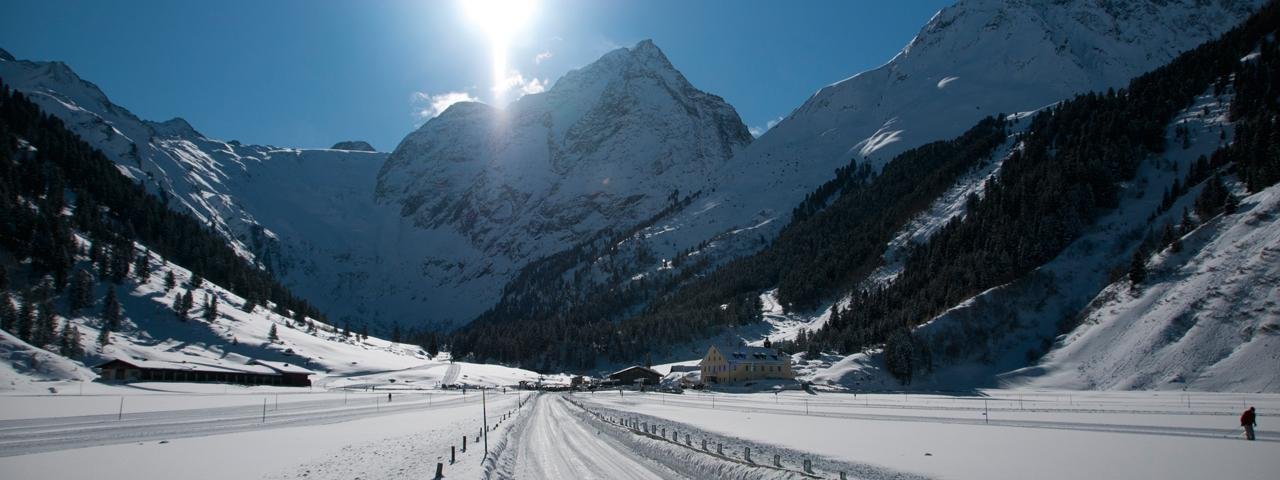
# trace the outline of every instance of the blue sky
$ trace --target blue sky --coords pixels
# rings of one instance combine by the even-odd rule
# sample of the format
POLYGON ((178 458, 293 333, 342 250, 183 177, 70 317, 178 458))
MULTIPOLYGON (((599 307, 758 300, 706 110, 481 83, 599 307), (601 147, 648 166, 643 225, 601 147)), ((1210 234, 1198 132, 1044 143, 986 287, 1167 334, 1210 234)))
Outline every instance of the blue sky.
MULTIPOLYGON (((339 140, 362 139, 388 151, 449 99, 472 98, 496 104, 491 40, 457 0, 419 1, 395 0, 373 1, 294 0, 201 2, 170 0, 99 1, 33 0, 8 2, 0 19, 0 46, 21 59, 65 61, 83 77, 99 85, 114 100, 145 119, 162 120, 181 115, 209 137, 280 146, 326 147, 339 140)), ((701 1, 535 0, 532 14, 507 43, 507 101, 521 91, 535 91, 609 51, 650 37, 697 88, 722 96, 736 108, 746 124, 758 131, 799 105, 818 88, 888 61, 946 1, 701 1)))

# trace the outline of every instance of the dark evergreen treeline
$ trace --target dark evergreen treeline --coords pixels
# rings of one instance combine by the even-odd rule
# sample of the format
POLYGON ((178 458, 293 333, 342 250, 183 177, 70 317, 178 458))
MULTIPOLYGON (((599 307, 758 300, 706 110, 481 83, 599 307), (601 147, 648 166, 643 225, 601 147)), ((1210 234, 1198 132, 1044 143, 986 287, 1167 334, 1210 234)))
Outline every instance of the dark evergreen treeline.
POLYGON ((191 217, 169 209, 164 201, 147 193, 143 187, 124 176, 109 159, 68 130, 58 118, 45 114, 24 96, 0 82, 0 245, 18 260, 31 259, 33 276, 51 275, 56 291, 65 288, 78 248, 72 232, 77 230, 94 240, 89 255, 103 277, 118 283, 133 271, 150 267, 134 247, 134 242, 145 244, 157 253, 246 298, 250 304, 262 305, 269 300, 301 317, 324 318, 318 310, 277 283, 269 273, 238 256, 219 235, 191 217), (71 217, 63 214, 69 191, 75 208, 71 217))
MULTIPOLYGON (((996 182, 992 182, 983 198, 970 204, 965 218, 952 222, 908 257, 904 272, 885 290, 858 293, 850 307, 810 338, 826 348, 847 351, 892 340, 885 350, 899 352, 897 358, 921 359, 954 352, 921 352, 909 335, 897 334, 984 290, 1019 278, 1059 253, 1096 217, 1119 204, 1120 182, 1131 179, 1140 160, 1165 148, 1164 130, 1177 112, 1190 106, 1196 96, 1242 68, 1240 60, 1280 26, 1280 4, 1272 3, 1243 24, 1215 40, 1185 53, 1167 65, 1139 77, 1121 91, 1078 96, 1036 116, 1023 139, 1024 149, 1006 161, 996 182)), ((895 361, 885 365, 900 378, 909 379, 913 370, 929 367, 918 361, 895 361)), ((1223 195, 1203 201, 1207 204, 1226 205, 1225 189, 1223 195)), ((1274 160, 1258 160, 1259 165, 1274 165, 1274 160)), ((1215 196, 1213 186, 1203 191, 1215 196)), ((1241 101, 1253 103, 1245 93, 1241 101)), ((1266 91, 1274 92, 1274 80, 1266 91)), ((1260 181, 1250 188, 1265 186, 1260 181)))
MULTIPOLYGON (((573 267, 596 259, 603 250, 578 247, 530 264, 508 287, 501 303, 453 335, 453 349, 458 354, 539 368, 590 369, 598 357, 617 362, 637 358, 656 348, 706 337, 726 326, 751 324, 760 320, 759 292, 777 285, 792 305, 812 306, 832 292, 849 288, 861 278, 855 273, 873 270, 892 235, 971 168, 984 161, 1007 136, 1004 121, 997 117, 986 119, 957 139, 927 144, 899 155, 876 176, 869 167, 852 162, 806 200, 805 218, 792 221, 774 243, 758 254, 734 261, 705 276, 699 276, 711 266, 705 256, 688 262, 685 251, 672 260, 672 268, 626 283, 615 277, 601 288, 564 277, 573 267), (792 275, 802 269, 820 270, 821 275, 792 275), (843 192, 835 201, 827 199, 836 192, 843 192)), ((616 237, 603 244, 609 248, 619 243, 616 237)))

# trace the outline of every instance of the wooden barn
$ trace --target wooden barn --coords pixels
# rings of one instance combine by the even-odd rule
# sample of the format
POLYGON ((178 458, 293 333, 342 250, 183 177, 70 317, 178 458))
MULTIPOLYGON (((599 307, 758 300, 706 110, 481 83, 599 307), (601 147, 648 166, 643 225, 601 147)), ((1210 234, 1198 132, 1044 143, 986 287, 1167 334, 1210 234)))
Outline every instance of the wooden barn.
POLYGON ((632 366, 610 374, 607 378, 613 383, 623 385, 634 385, 639 381, 644 385, 657 385, 663 376, 653 369, 640 366, 632 366))
POLYGON ((140 381, 163 382, 203 382, 232 383, 250 385, 311 386, 309 377, 313 372, 300 367, 285 363, 254 360, 246 364, 220 363, 177 362, 127 359, 112 359, 95 367, 100 373, 99 380, 122 382, 140 381))

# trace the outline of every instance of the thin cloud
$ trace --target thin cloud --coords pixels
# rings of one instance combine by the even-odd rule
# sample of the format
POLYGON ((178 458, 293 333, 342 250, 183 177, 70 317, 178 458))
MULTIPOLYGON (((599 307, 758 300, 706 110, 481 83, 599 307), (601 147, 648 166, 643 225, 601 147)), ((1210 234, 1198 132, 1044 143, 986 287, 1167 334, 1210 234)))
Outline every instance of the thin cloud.
POLYGON ((416 117, 422 120, 427 120, 435 117, 442 113, 450 106, 456 103, 463 102, 477 102, 480 100, 466 92, 460 91, 455 91, 436 94, 429 94, 422 92, 414 92, 411 97, 411 103, 416 117))
POLYGON ((535 64, 539 64, 546 60, 547 60, 553 57, 553 54, 549 51, 545 51, 535 55, 534 60, 535 64))
POLYGON ((771 129, 783 120, 783 115, 768 121, 764 127, 754 126, 748 128, 750 134, 754 137, 758 138, 766 132, 771 129))
POLYGON ((519 71, 513 70, 504 81, 493 87, 495 94, 502 95, 509 91, 514 91, 520 93, 515 97, 518 98, 524 95, 540 93, 545 91, 549 85, 549 81, 545 79, 531 78, 526 79, 519 71))

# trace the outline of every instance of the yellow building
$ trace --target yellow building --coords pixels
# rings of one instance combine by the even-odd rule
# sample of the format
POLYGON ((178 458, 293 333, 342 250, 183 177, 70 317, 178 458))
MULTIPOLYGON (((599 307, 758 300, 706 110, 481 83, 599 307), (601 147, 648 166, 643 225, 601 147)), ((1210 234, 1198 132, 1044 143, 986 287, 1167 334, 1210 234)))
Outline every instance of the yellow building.
POLYGON ((704 384, 716 384, 765 379, 794 379, 790 357, 773 349, 762 347, 712 345, 708 350, 700 364, 701 379, 704 384))

